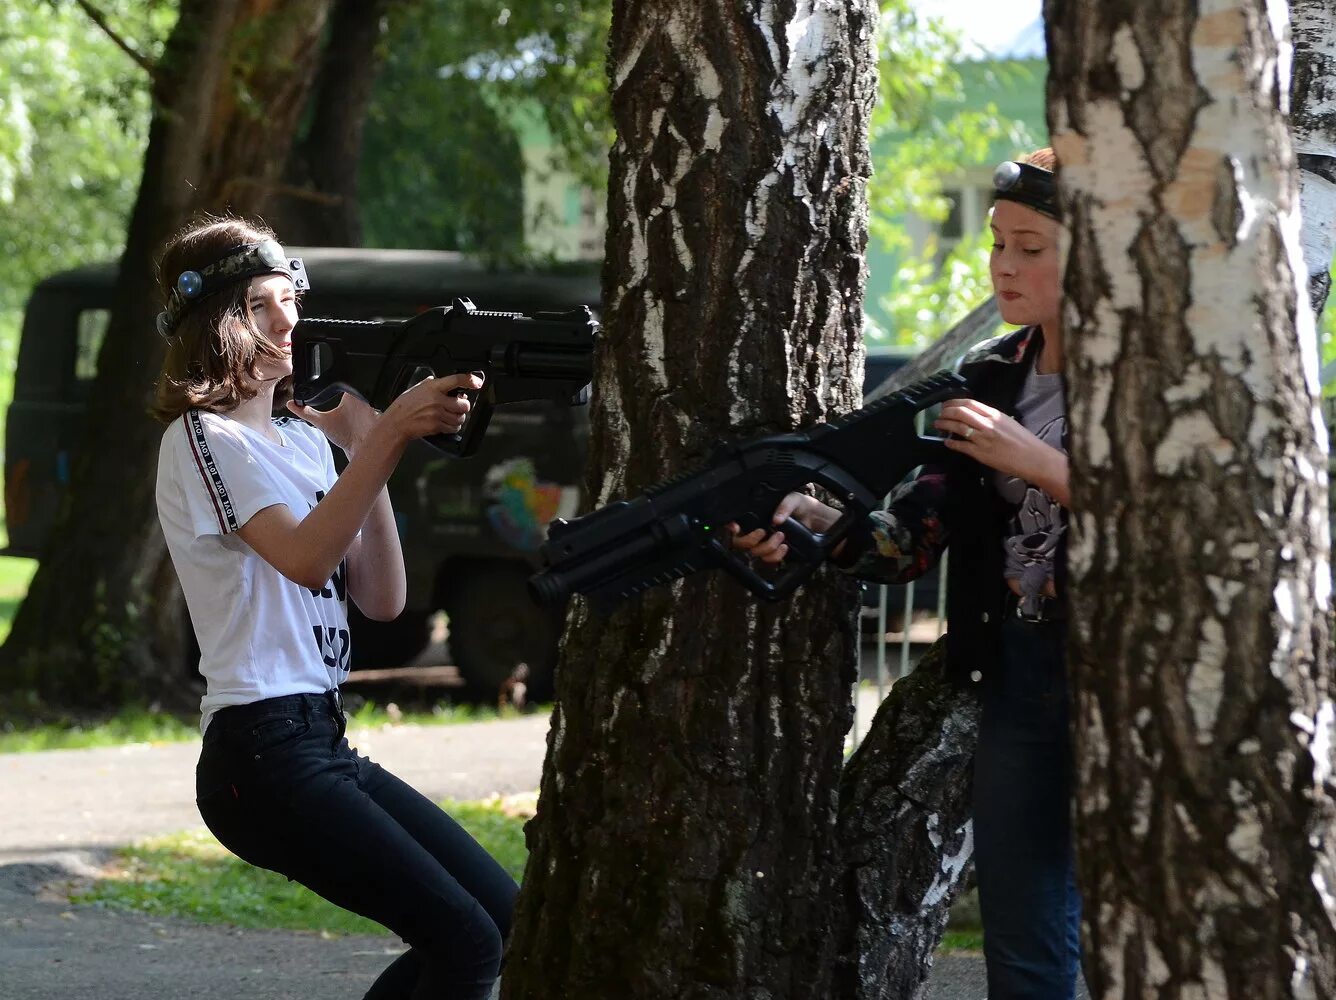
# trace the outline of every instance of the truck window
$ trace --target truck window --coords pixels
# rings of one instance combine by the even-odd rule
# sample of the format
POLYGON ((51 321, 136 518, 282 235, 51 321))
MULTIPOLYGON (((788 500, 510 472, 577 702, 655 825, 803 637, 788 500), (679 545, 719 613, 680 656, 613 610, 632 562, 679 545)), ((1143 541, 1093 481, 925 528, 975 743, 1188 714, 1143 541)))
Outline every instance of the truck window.
POLYGON ((105 309, 84 309, 78 314, 75 371, 76 381, 80 383, 90 382, 96 377, 98 356, 108 328, 110 317, 110 311, 105 309))

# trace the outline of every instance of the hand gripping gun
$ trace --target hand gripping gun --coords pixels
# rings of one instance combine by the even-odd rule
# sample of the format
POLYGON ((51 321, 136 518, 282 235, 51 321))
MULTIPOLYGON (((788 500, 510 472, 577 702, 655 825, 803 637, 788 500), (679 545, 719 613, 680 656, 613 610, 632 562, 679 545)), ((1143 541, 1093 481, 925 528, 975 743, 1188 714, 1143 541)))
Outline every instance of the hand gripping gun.
POLYGON ((764 437, 721 449, 704 467, 654 486, 633 500, 616 502, 572 521, 553 520, 541 555, 546 569, 529 579, 530 595, 542 606, 558 606, 574 593, 584 593, 600 611, 652 587, 706 568, 723 567, 757 595, 770 601, 784 599, 801 586, 854 526, 880 505, 885 495, 917 466, 942 460, 950 453, 940 438, 920 437, 915 428, 915 414, 941 401, 970 395, 964 377, 944 370, 835 421, 800 432, 764 437), (791 517, 781 525, 790 552, 777 576, 761 576, 732 549, 725 525, 737 521, 743 533, 771 525, 772 514, 784 496, 811 483, 825 487, 844 508, 839 520, 824 533, 815 534, 791 517))
POLYGON ((399 395, 426 376, 478 372, 484 376, 483 389, 470 393, 472 408, 460 434, 434 436, 423 439, 449 456, 468 457, 478 450, 496 405, 521 401, 547 399, 579 406, 588 402, 594 342, 598 327, 587 306, 566 312, 538 312, 533 315, 477 310, 469 300, 456 298, 451 306, 432 308, 408 320, 364 321, 301 318, 293 332, 293 395, 298 404, 313 405, 329 399, 340 391, 353 393, 378 410, 385 410, 399 395))

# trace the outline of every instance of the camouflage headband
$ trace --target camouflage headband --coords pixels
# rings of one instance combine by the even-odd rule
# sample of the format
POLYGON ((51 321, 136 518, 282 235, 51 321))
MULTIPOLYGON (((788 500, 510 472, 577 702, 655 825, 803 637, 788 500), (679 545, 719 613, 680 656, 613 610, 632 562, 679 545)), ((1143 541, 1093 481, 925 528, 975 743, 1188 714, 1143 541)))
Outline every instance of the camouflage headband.
POLYGON ((169 296, 166 309, 157 316, 157 330, 164 338, 171 336, 179 319, 189 306, 239 281, 262 274, 283 274, 292 280, 295 289, 300 292, 311 288, 302 259, 287 256, 281 245, 272 239, 260 242, 244 244, 228 250, 222 258, 198 271, 188 269, 179 275, 169 296))

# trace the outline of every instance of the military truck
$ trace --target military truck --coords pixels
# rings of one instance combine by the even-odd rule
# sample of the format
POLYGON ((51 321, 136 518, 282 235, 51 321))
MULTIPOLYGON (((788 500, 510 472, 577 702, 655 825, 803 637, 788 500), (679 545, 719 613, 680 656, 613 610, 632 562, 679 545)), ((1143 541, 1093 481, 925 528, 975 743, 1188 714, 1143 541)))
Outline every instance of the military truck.
MULTIPOLYGON (((429 642, 432 616, 441 609, 448 615, 450 655, 473 697, 492 699, 520 662, 528 664, 530 697, 549 697, 561 621, 529 600, 525 586, 551 519, 577 514, 588 435, 587 409, 543 402, 498 407, 479 453, 466 461, 449 458, 418 442, 407 451, 389 485, 402 539, 408 578, 408 604, 400 618, 387 624, 365 620, 351 607, 353 669, 399 666, 412 660, 429 642)), ((69 482, 71 464, 109 315, 117 266, 104 263, 61 272, 36 285, 26 309, 5 442, 5 501, 10 555, 39 558, 69 482)), ((481 308, 529 312, 589 305, 597 310, 600 292, 596 265, 572 265, 527 272, 490 270, 455 253, 433 251, 290 248, 304 259, 314 284, 301 308, 304 315, 357 319, 405 317, 463 295, 481 308)), ((896 348, 869 351, 865 387, 877 386, 912 355, 896 348)), ((935 585, 918 591, 915 605, 935 607, 935 585)))
MULTIPOLYGON (((528 599, 524 586, 551 518, 576 514, 588 426, 586 409, 543 402, 498 407, 479 453, 465 461, 450 458, 419 442, 409 448, 389 484, 401 535, 408 575, 408 607, 396 622, 366 621, 351 606, 354 669, 405 664, 427 645, 432 613, 442 609, 448 614, 450 651, 470 693, 491 699, 520 661, 529 664, 531 694, 548 696, 560 622, 528 599)), ((26 308, 5 441, 5 501, 10 555, 39 558, 67 484, 101 345, 109 319, 117 266, 104 263, 53 274, 36 286, 26 308)), ((490 270, 456 253, 430 251, 290 248, 304 259, 314 285, 301 307, 304 315, 359 319, 406 317, 459 296, 470 298, 479 308, 528 312, 599 305, 597 265, 572 265, 525 272, 490 270)))

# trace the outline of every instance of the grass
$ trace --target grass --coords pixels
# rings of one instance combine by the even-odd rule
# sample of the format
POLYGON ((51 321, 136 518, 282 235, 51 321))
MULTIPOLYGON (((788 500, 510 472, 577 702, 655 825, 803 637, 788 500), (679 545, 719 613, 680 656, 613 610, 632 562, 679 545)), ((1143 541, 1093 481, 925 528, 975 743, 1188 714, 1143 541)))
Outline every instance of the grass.
MULTIPOLYGON (((42 708, 20 706, 0 726, 0 754, 58 749, 76 749, 142 743, 188 742, 199 738, 199 718, 195 713, 176 714, 139 706, 124 707, 111 716, 85 718, 64 714, 49 719, 41 717, 42 708)), ((495 707, 440 704, 429 710, 403 711, 394 703, 381 706, 369 701, 349 712, 349 734, 355 743, 358 733, 404 725, 448 725, 520 717, 521 713, 511 707, 498 711, 495 707)), ((548 706, 536 706, 535 712, 551 711, 548 706)))
MULTIPOLYGON (((201 830, 154 839, 118 852, 106 877, 71 897, 72 901, 118 911, 187 918, 206 923, 222 923, 241 927, 317 931, 326 935, 389 934, 382 926, 329 903, 302 886, 272 872, 251 866, 230 855, 207 831, 201 830)), ((537 796, 522 796, 504 800, 497 798, 476 802, 444 802, 443 807, 519 880, 526 856, 522 827, 532 810, 537 796)))
POLYGON ((938 948, 938 953, 948 954, 953 953, 964 953, 983 952, 983 934, 981 929, 973 928, 962 928, 957 930, 947 930, 938 948))
POLYGON ((83 720, 71 717, 26 724, 7 719, 0 730, 0 754, 57 749, 71 749, 139 743, 181 742, 199 738, 198 720, 150 710, 142 707, 120 709, 113 717, 97 720, 83 720))
POLYGON ((12 557, 0 557, 0 644, 7 637, 17 609, 27 592, 29 585, 37 567, 37 560, 12 557))
MULTIPOLYGON (((331 904, 305 888, 274 873, 248 865, 229 854, 208 832, 203 829, 147 841, 118 852, 105 877, 72 897, 72 901, 116 911, 185 918, 205 923, 260 929, 280 929, 317 932, 327 936, 390 933, 380 925, 331 904)), ((521 879, 527 855, 522 824, 533 815, 537 794, 470 802, 447 801, 441 804, 517 881, 521 879)), ((948 930, 939 948, 940 953, 976 952, 982 949, 982 933, 976 928, 962 927, 948 930)))

